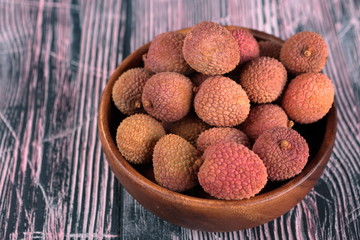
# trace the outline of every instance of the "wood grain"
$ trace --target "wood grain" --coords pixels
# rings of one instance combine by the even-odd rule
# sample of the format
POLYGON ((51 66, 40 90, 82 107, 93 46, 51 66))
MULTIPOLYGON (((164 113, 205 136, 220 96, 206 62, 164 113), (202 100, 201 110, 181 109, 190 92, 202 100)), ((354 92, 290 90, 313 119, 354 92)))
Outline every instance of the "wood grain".
POLYGON ((0 0, 0 115, 0 239, 167 239, 360 239, 360 70, 360 4, 357 0, 283 1, 264 0, 248 1, 164 0, 134 1, 126 0, 82 1, 73 0, 53 1, 38 0, 21 1, 0 0), (96 116, 100 96, 110 74, 124 57, 160 33, 192 26, 201 20, 210 20, 229 25, 237 25, 261 30, 284 39, 299 31, 306 30, 315 31, 322 35, 328 43, 330 54, 324 72, 335 82, 338 107, 338 132, 333 154, 320 181, 301 203, 280 218, 259 227, 237 232, 213 233, 194 231, 172 225, 161 220, 145 210, 118 184, 106 163, 98 140, 96 116))

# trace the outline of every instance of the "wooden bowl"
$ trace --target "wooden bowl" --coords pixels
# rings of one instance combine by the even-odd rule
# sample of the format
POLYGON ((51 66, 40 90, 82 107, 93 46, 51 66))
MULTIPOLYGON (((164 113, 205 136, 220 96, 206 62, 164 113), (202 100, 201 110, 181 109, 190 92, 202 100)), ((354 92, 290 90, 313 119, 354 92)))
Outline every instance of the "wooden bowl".
MULTIPOLYGON (((147 52, 150 42, 135 51, 122 62, 111 76, 102 94, 98 116, 98 127, 100 139, 109 164, 116 177, 129 193, 143 206, 154 214, 171 223, 191 229, 216 232, 233 231, 254 227, 270 221, 284 214, 301 201, 314 186, 321 175, 330 157, 335 139, 337 122, 335 102, 327 115, 322 119, 314 124, 302 125, 296 124, 295 128, 308 142, 310 149, 310 157, 308 163, 300 174, 287 181, 267 184, 263 191, 254 197, 246 200, 233 201, 212 199, 202 192, 200 186, 196 190, 185 193, 179 193, 168 190, 156 184, 153 178, 151 164, 143 166, 136 166, 127 162, 118 151, 115 140, 116 130, 120 122, 125 116, 118 111, 112 101, 111 94, 114 83, 123 72, 131 68, 143 66, 142 55, 147 52)), ((284 43, 281 39, 256 30, 246 29, 252 33, 257 40, 269 40, 280 44, 284 43)), ((177 32, 187 33, 190 29, 182 29, 177 32)), ((228 29, 234 29, 240 27, 229 26, 228 29)))

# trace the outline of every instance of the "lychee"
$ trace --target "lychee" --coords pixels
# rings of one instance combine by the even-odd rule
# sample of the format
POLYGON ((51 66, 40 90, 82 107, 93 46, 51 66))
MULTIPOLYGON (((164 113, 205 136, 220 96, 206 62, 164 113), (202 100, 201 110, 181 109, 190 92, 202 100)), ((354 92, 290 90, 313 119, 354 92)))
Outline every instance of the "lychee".
POLYGON ((197 117, 196 114, 191 114, 192 113, 189 114, 183 118, 175 122, 169 123, 163 123, 165 126, 166 131, 174 134, 179 136, 183 138, 189 142, 194 146, 196 145, 196 142, 200 134, 204 131, 210 127, 210 126, 197 117))
POLYGON ((116 140, 117 146, 120 152, 128 162, 136 164, 140 164, 150 162, 152 157, 153 149, 156 143, 161 137, 165 135, 165 131, 161 123, 157 121, 153 118, 148 115, 144 114, 136 114, 128 117, 123 120, 120 124, 117 129, 116 140))
POLYGON ((288 71, 297 74, 308 72, 320 72, 325 65, 328 55, 328 51, 327 44, 320 34, 313 32, 305 31, 297 33, 288 39, 283 45, 280 52, 280 59, 288 71))
POLYGON ((162 186, 173 191, 182 192, 192 188, 198 184, 197 173, 201 162, 200 157, 200 153, 188 142, 184 139, 174 134, 168 134, 161 138, 155 145, 153 155, 153 163, 155 180, 162 186))
POLYGON ((259 57, 259 47, 258 43, 251 33, 246 30, 242 29, 235 29, 231 31, 231 33, 238 43, 240 55, 240 60, 239 64, 242 64, 250 60, 252 60, 258 57, 259 57))
POLYGON ((250 102, 245 92, 239 84, 229 78, 221 76, 215 76, 207 79, 202 83, 200 88, 195 97, 194 104, 195 111, 200 119, 211 125, 223 127, 231 127, 242 123, 246 118, 250 110, 250 102))
POLYGON ((297 122, 305 124, 316 122, 325 116, 330 109, 334 100, 334 96, 335 92, 333 83, 324 73, 305 73, 298 76, 291 81, 285 91, 282 100, 282 106, 289 118, 297 122))
POLYGON ((258 103, 268 103, 272 102, 278 98, 282 92, 286 83, 287 79, 287 73, 285 67, 277 60, 273 58, 265 57, 261 57, 248 62, 244 67, 240 75, 240 84, 246 92, 251 102, 258 103))
POLYGON ((115 83, 112 90, 112 98, 116 107, 124 114, 130 115, 136 113, 141 112, 142 106, 141 99, 143 88, 146 82, 151 76, 150 72, 149 72, 143 68, 134 68, 128 70, 121 75, 115 83))
POLYGON ((281 127, 275 127, 264 132, 258 137, 253 146, 253 150, 261 159, 264 163, 270 180, 276 181, 285 180, 293 177, 301 172, 307 163, 309 155, 309 148, 305 139, 297 132, 291 128, 281 127))
POLYGON ((256 139, 260 134, 266 130, 271 128, 280 126, 285 127, 291 126, 293 124, 289 121, 285 112, 280 106, 273 104, 262 104, 256 106, 251 109, 248 117, 245 121, 241 126, 241 129, 245 132, 248 137, 252 139, 256 139))
POLYGON ((192 72, 191 67, 187 63, 184 58, 182 51, 185 35, 175 32, 167 32, 157 35, 150 45, 147 53, 143 55, 144 64, 144 68, 155 73, 164 72, 177 72, 186 75, 192 72))
POLYGON ((186 61, 193 69, 204 74, 211 75, 223 74, 229 72, 235 68, 239 62, 240 56, 238 49, 238 44, 231 34, 225 27, 213 22, 204 21, 195 25, 185 37, 183 48, 183 54, 186 61))
POLYGON ((144 87, 142 97, 142 104, 148 114, 159 120, 167 122, 173 122, 179 120, 188 114, 192 106, 193 94, 193 84, 188 78, 181 74, 173 72, 163 72, 154 75, 147 81, 144 87))
POLYGON ((204 161, 200 168, 198 175, 199 182, 203 189, 212 196, 219 199, 234 200, 239 200, 249 198, 260 192, 266 184, 267 180, 267 174, 265 166, 262 160, 253 152, 243 145, 233 142, 222 142, 211 146, 206 149, 203 155, 204 161))
POLYGON ((268 40, 264 41, 259 41, 258 43, 260 51, 260 56, 265 56, 277 59, 278 61, 280 58, 280 52, 282 47, 283 46, 279 44, 268 40))
POLYGON ((216 144, 220 142, 234 142, 245 145, 246 147, 250 147, 250 142, 246 134, 239 130, 235 128, 230 128, 228 127, 224 128, 220 127, 216 127, 214 128, 208 129, 201 133, 196 143, 197 149, 203 152, 207 149, 206 148, 214 144, 216 144))

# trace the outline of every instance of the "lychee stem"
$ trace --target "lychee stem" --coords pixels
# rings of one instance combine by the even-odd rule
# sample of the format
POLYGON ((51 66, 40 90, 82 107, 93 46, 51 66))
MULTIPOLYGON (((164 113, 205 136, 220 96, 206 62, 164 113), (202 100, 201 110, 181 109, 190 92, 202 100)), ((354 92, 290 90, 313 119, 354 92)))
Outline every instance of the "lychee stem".
POLYGON ((291 149, 292 145, 286 140, 281 140, 280 144, 279 144, 281 149, 291 149))
POLYGON ((143 101, 143 106, 146 108, 152 108, 153 106, 151 102, 147 100, 143 101))
POLYGON ((291 120, 289 120, 287 126, 289 127, 287 128, 292 128, 294 126, 294 122, 291 120))
POLYGON ((305 57, 310 57, 312 53, 310 49, 306 49, 303 53, 305 57))
POLYGON ((138 100, 134 102, 134 108, 137 109, 141 108, 141 101, 138 100))
POLYGON ((199 89, 197 86, 194 86, 192 90, 193 90, 194 93, 197 93, 199 89))

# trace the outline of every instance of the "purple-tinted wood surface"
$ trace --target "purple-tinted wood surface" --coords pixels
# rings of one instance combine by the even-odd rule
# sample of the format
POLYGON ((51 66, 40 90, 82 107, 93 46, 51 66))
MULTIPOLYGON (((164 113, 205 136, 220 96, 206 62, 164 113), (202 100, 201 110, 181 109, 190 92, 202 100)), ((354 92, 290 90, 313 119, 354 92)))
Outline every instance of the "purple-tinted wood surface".
POLYGON ((0 239, 191 239, 360 239, 360 58, 360 2, 356 0, 283 1, 265 0, 245 1, 139 0, 133 1, 107 0, 81 1, 75 0, 41 1, 0 0, 0 235, 0 239), (167 223, 148 212, 133 199, 119 184, 109 169, 98 138, 96 117, 100 95, 111 73, 124 57, 162 32, 188 27, 204 20, 211 20, 222 24, 243 26, 263 31, 285 39, 297 32, 305 30, 316 31, 326 38, 330 51, 329 59, 324 71, 335 83, 338 108, 338 132, 333 154, 325 171, 317 185, 297 206, 281 217, 267 224, 248 230, 225 233, 212 233, 189 230, 167 223))

